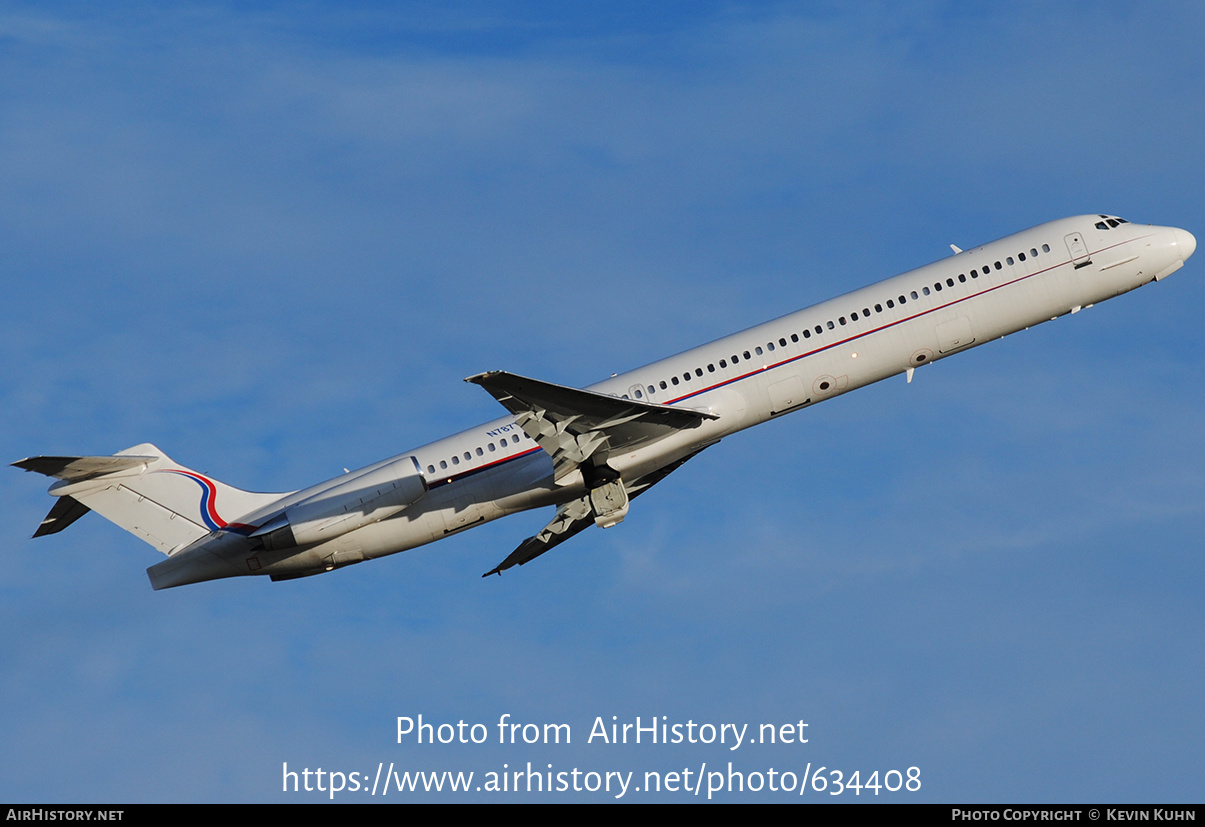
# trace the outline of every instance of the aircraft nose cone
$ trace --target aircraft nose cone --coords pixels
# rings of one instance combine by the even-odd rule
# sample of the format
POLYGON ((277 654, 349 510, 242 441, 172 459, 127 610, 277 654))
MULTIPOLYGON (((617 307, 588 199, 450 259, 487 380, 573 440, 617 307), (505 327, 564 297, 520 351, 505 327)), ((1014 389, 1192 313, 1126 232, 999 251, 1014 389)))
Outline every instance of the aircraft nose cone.
POLYGON ((1197 244, 1195 236, 1186 230, 1176 229, 1174 233, 1181 261, 1185 261, 1192 256, 1195 251, 1197 244))

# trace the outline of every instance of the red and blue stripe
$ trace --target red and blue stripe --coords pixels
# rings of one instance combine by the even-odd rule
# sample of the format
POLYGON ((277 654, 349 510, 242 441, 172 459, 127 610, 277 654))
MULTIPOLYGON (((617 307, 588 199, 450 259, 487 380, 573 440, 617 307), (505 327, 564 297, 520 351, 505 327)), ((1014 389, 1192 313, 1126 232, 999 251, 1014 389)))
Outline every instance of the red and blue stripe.
POLYGON ((195 472, 184 470, 168 470, 167 472, 181 475, 196 482, 202 488, 202 495, 200 505, 200 515, 202 520, 211 531, 216 531, 225 528, 228 524, 219 514, 216 507, 217 489, 213 481, 195 472))

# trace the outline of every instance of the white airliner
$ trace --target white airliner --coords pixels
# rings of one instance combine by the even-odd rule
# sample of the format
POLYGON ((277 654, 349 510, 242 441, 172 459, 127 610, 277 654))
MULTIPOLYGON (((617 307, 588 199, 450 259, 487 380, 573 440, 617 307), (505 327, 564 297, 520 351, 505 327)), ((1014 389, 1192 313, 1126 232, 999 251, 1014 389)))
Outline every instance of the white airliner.
POLYGON ((48 491, 58 499, 34 536, 58 533, 91 509, 154 546, 168 557, 147 570, 154 589, 244 575, 269 575, 273 581, 303 577, 414 548, 512 513, 552 505, 557 511, 545 528, 523 542, 487 575, 526 563, 593 524, 610 528, 624 519, 632 500, 704 449, 735 432, 903 372, 910 382, 917 367, 1116 296, 1176 272, 1197 248, 1193 234, 1177 228, 1133 224, 1114 216, 1093 215, 1059 219, 964 252, 952 244, 953 256, 579 390, 499 371, 467 378, 493 395, 510 415, 292 494, 241 491, 177 464, 149 443, 108 456, 34 457, 13 464, 58 479, 48 491))

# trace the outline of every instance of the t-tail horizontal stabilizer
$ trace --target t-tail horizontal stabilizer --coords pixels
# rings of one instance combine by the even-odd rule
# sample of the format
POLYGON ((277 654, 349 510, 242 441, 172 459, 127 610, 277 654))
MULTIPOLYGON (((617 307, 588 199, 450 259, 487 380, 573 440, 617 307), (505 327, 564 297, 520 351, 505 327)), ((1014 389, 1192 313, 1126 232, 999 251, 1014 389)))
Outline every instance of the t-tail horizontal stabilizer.
POLYGON ((64 496, 58 499, 33 535, 34 538, 60 532, 89 512, 90 508, 69 496, 64 496))
POLYGON ((244 492, 179 465, 152 444, 142 444, 110 456, 44 456, 22 459, 12 465, 57 479, 48 492, 58 499, 33 536, 37 537, 58 533, 92 510, 167 554, 233 524, 222 517, 238 517, 278 499, 281 495, 244 492))

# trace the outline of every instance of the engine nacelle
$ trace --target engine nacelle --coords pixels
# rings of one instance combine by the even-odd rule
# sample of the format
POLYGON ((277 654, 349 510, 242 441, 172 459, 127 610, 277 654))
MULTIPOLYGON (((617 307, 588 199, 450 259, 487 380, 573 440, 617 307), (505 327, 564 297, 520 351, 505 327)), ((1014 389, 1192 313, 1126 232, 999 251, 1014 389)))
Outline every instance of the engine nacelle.
POLYGON ((337 483, 291 506, 250 535, 262 539, 267 550, 281 550, 320 543, 394 515, 423 497, 429 489, 414 456, 407 456, 378 467, 340 479, 337 483))

